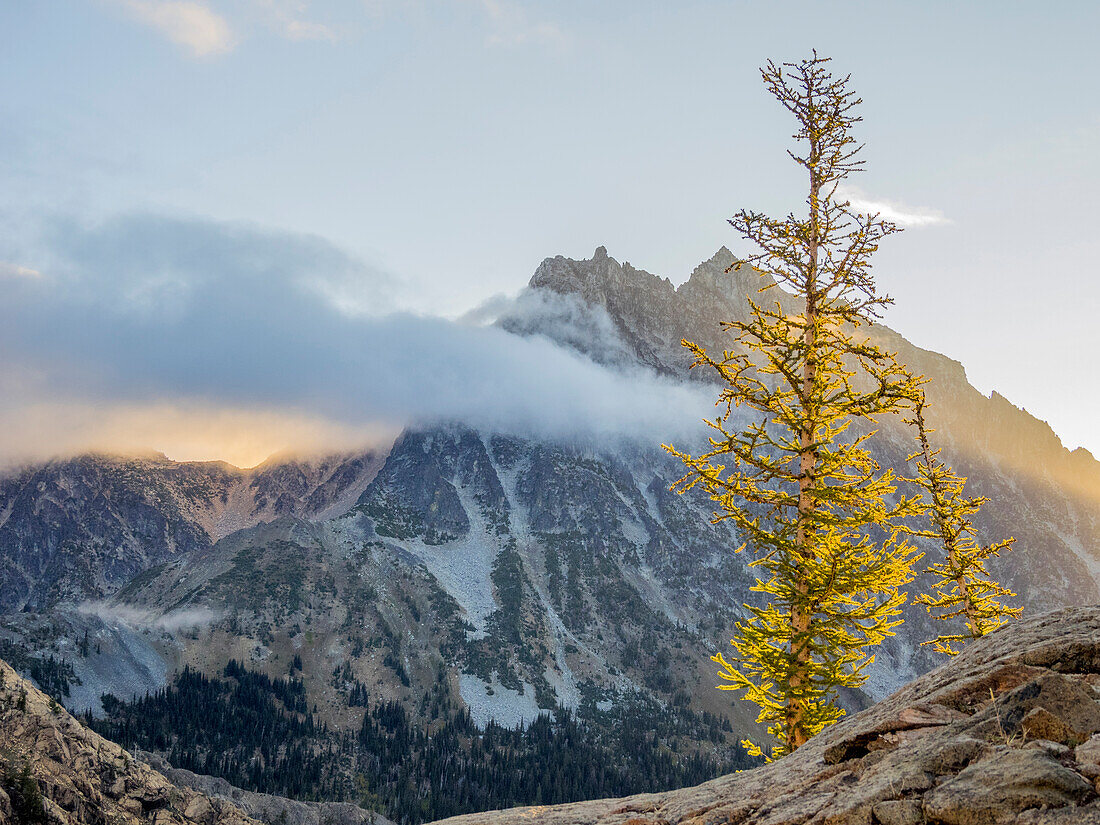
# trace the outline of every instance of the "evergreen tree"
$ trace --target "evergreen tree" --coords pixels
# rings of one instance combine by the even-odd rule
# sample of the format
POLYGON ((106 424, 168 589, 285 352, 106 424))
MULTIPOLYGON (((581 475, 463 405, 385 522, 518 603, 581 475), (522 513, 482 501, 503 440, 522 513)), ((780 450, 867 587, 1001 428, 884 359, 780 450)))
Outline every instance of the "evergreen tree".
MULTIPOLYGON (((674 487, 681 493, 701 483, 718 506, 714 522, 730 519, 740 530, 761 574, 754 590, 766 596, 765 606, 746 606, 750 617, 737 625, 734 662, 716 654, 724 689, 741 691, 761 708, 758 718, 777 740, 772 758, 791 752, 844 713, 836 704, 836 689, 861 685, 874 648, 895 628, 918 554, 898 525, 919 511, 916 498, 895 497, 895 475, 877 464, 864 447, 877 416, 903 412, 920 383, 894 357, 867 340, 866 328, 890 299, 877 293, 869 263, 881 239, 899 230, 893 223, 855 212, 836 192, 843 179, 861 169, 860 148, 851 135, 860 101, 848 88, 849 77, 834 78, 816 52, 811 59, 780 65, 770 62, 760 71, 766 88, 798 121, 798 150, 787 153, 808 175, 807 215, 778 220, 744 209, 729 221, 759 252, 746 260, 764 276, 761 292, 779 284, 789 293, 769 305, 751 299, 748 321, 723 323, 723 329, 736 333, 739 348, 714 358, 696 343, 682 341, 695 357, 694 365, 713 369, 723 382, 709 451, 695 457, 665 446, 684 461, 689 472, 674 487), (743 404, 756 414, 746 426, 732 408, 743 404)), ((744 741, 751 754, 761 754, 760 746, 744 741)))
POLYGON ((6 776, 4 784, 11 800, 12 811, 15 823, 29 825, 46 825, 48 818, 39 786, 31 772, 29 763, 24 763, 19 773, 6 776))
POLYGON ((1016 595, 989 577, 985 562, 1013 544, 1014 537, 987 545, 978 544, 972 519, 987 498, 967 498, 963 494, 966 481, 940 460, 940 450, 931 448, 924 412, 926 403, 923 393, 918 391, 913 417, 909 421, 915 428, 920 449, 908 458, 917 461, 918 476, 914 481, 928 494, 926 509, 931 521, 931 530, 910 532, 940 541, 944 551, 944 562, 930 565, 927 571, 933 578, 931 592, 919 595, 915 600, 938 620, 965 619, 967 629, 965 633, 950 634, 945 633, 923 643, 932 645, 936 651, 953 656, 959 652, 955 646, 965 641, 983 636, 1020 614, 1022 609, 1007 607, 1003 600, 1016 595))

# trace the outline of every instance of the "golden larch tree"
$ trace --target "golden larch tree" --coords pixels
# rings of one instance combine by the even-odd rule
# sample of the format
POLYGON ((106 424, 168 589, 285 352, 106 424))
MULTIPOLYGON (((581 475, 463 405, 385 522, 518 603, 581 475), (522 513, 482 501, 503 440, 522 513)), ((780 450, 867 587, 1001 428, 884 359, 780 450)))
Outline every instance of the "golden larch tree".
MULTIPOLYGON (((757 251, 740 265, 752 266, 763 276, 761 294, 777 286, 784 290, 773 302, 751 299, 748 320, 724 323, 722 328, 736 334, 737 346, 717 357, 685 339, 696 366, 713 370, 722 383, 709 451, 695 457, 665 445, 686 464, 687 473, 674 487, 681 493, 700 483, 716 503, 715 521, 730 520, 741 532, 757 572, 761 605, 746 605, 747 618, 737 624, 732 661, 715 654, 723 689, 737 690, 760 707, 759 718, 776 740, 772 759, 794 750, 843 714, 836 701, 838 688, 861 686, 874 650, 895 628, 918 554, 900 524, 921 511, 917 499, 897 495, 894 472, 879 466, 866 449, 878 416, 906 411, 920 384, 895 357, 867 340, 869 326, 890 299, 876 291, 869 263, 881 240, 899 229, 879 216, 857 213, 837 189, 846 177, 861 169, 860 146, 851 135, 861 100, 848 90, 849 77, 833 77, 826 58, 815 56, 797 63, 769 64, 760 71, 766 88, 797 120, 796 149, 787 153, 807 174, 806 214, 778 219, 743 210, 729 221, 757 251), (749 423, 734 408, 747 407, 749 423)), ((759 755, 763 748, 745 739, 749 752, 759 755)))
POLYGON ((966 621, 966 633, 944 633, 923 643, 942 653, 956 656, 959 643, 986 635, 1021 613, 1021 609, 1007 606, 1005 600, 1015 597, 1014 593, 992 579, 986 568, 986 562, 1014 543, 1013 537, 986 545, 979 544, 972 518, 987 500, 983 497, 968 498, 964 494, 966 479, 959 476, 940 459, 940 449, 932 449, 924 413, 926 404, 923 392, 918 389, 912 417, 908 422, 915 428, 919 450, 909 456, 909 462, 916 461, 918 474, 914 482, 922 488, 926 497, 923 502, 931 524, 929 530, 911 530, 912 534, 938 541, 944 550, 943 562, 930 564, 926 572, 932 577, 930 592, 920 594, 914 601, 923 605, 934 618, 945 621, 960 618, 966 621))

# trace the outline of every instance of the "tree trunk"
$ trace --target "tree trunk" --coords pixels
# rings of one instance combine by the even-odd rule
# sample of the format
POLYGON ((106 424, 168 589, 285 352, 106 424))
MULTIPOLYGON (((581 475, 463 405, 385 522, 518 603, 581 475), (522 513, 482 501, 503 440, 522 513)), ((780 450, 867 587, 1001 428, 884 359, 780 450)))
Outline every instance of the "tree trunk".
MULTIPOLYGON (((797 551, 804 559, 812 556, 806 523, 815 505, 811 492, 817 461, 815 445, 817 412, 812 400, 817 368, 815 354, 816 349, 817 299, 816 278, 819 232, 819 185, 812 163, 810 173, 810 218, 811 226, 806 295, 804 342, 806 353, 802 371, 802 392, 805 415, 800 431, 798 523, 796 534, 797 551)), ((804 684, 810 654, 808 633, 813 619, 812 613, 796 605, 792 610, 790 653, 793 664, 788 681, 786 722, 789 749, 794 750, 809 741, 804 717, 805 709, 803 702, 792 695, 804 684)), ((799 567, 797 587, 803 597, 808 597, 809 585, 799 567)), ((811 150, 811 160, 816 154, 816 145, 811 150)))

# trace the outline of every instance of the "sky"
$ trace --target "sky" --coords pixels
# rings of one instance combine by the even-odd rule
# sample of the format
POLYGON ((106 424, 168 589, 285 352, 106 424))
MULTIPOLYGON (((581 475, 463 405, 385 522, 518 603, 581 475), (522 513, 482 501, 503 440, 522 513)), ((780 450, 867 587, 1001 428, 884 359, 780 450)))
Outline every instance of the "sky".
POLYGON ((897 300, 884 320, 912 341, 961 361, 978 389, 998 392, 1050 424, 1068 446, 1100 451, 1093 412, 1100 404, 1093 354, 1100 349, 1100 237, 1094 219, 1100 182, 1100 76, 1092 60, 1100 9, 1093 1, 1028 4, 1009 2, 522 2, 518 0, 53 0, 0 3, 0 455, 141 443, 174 456, 254 463, 275 448, 346 444, 449 409, 563 427, 563 418, 612 419, 625 402, 640 404, 635 424, 649 426, 667 405, 646 406, 645 379, 613 382, 576 359, 453 320, 494 296, 516 294, 545 256, 589 257, 595 247, 679 283, 721 246, 749 254, 725 219, 744 206, 781 215, 801 204, 803 181, 786 155, 792 124, 759 83, 758 69, 767 59, 796 60, 818 49, 862 96, 868 171, 852 181, 851 199, 897 219, 907 230, 885 243, 874 268, 880 285, 897 300), (576 405, 571 415, 549 413, 543 400, 550 389, 576 405), (547 383, 528 377, 552 362, 547 383))

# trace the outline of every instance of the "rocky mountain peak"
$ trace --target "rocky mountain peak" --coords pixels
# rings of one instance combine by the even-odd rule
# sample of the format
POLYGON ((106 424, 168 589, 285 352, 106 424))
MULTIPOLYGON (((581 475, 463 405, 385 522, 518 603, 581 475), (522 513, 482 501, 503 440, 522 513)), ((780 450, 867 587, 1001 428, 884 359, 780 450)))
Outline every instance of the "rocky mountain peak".
MULTIPOLYGON (((732 337, 721 330, 722 322, 746 319, 748 311, 748 298, 772 281, 742 262, 725 246, 695 268, 687 281, 675 288, 670 280, 613 259, 601 245, 588 260, 573 260, 561 256, 545 259, 529 282, 530 291, 549 293, 577 301, 586 312, 605 312, 618 336, 636 361, 667 375, 685 378, 690 360, 680 343, 684 337, 720 351, 732 344, 732 337)), ((576 339, 575 331, 556 327, 554 318, 544 318, 534 324, 529 317, 521 321, 505 317, 501 325, 518 334, 539 333, 601 361, 606 361, 607 341, 592 341, 588 347, 576 339)), ((769 300, 784 300, 785 294, 777 290, 769 293, 769 300)))
POLYGON ((546 289, 561 294, 577 294, 587 303, 606 306, 621 300, 629 293, 643 294, 650 298, 660 297, 669 298, 675 293, 670 280, 636 268, 627 262, 621 263, 608 255, 606 247, 600 246, 594 252, 592 258, 579 260, 559 256, 545 259, 530 279, 529 287, 535 289, 546 289))
MULTIPOLYGON (((679 301, 671 281, 610 257, 604 246, 597 247, 591 259, 577 260, 559 256, 544 260, 528 283, 531 293, 546 293, 579 302, 581 312, 588 316, 607 314, 602 323, 589 317, 587 326, 594 330, 603 330, 609 320, 620 340, 612 348, 617 350, 620 342, 632 354, 633 359, 660 372, 669 372, 666 341, 676 337, 674 327, 679 301)), ((608 341, 604 340, 576 340, 575 330, 562 325, 556 312, 524 317, 504 317, 499 321, 503 327, 518 334, 542 334, 569 348, 577 350, 600 362, 607 362, 608 341)), ((619 361, 617 351, 610 360, 619 361)))
POLYGON ((746 264, 740 262, 727 247, 722 246, 716 254, 696 267, 689 278, 677 290, 677 294, 694 312, 704 316, 713 315, 716 311, 728 315, 732 312, 737 318, 743 315, 747 297, 755 295, 761 287, 774 282, 771 278, 762 278, 758 272, 746 264))
POLYGON ((739 259, 724 245, 709 259, 699 264, 688 279, 678 288, 668 279, 634 267, 628 262, 621 263, 608 255, 606 247, 600 245, 589 260, 576 260, 560 256, 545 259, 528 283, 530 288, 547 290, 564 295, 575 295, 587 304, 611 308, 626 305, 640 307, 643 299, 651 313, 666 310, 709 315, 715 312, 742 314, 746 296, 753 294, 766 283, 755 270, 747 266, 737 266, 727 272, 739 259))

